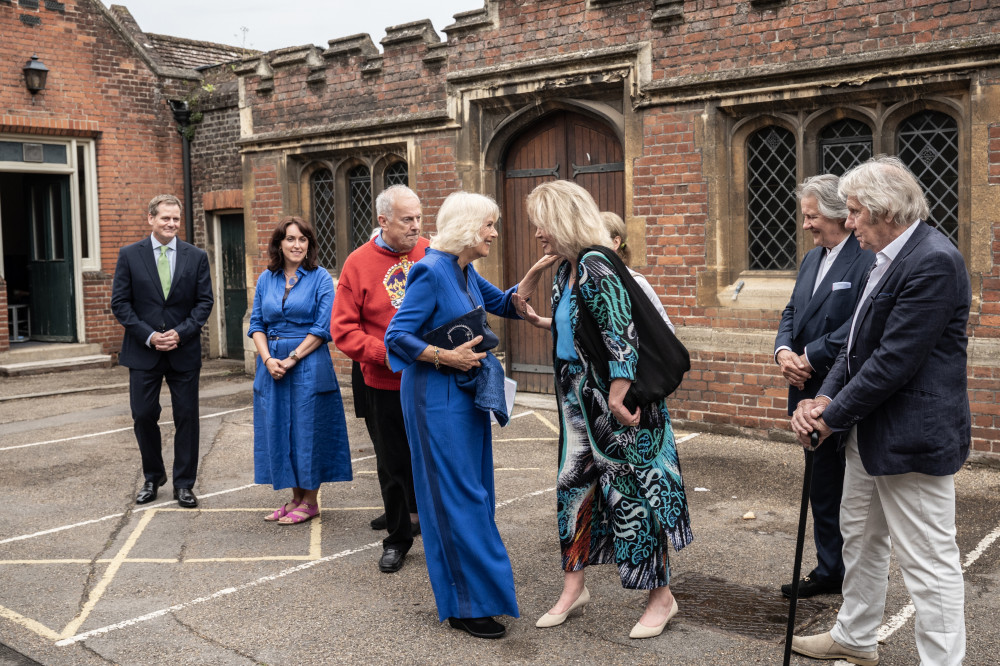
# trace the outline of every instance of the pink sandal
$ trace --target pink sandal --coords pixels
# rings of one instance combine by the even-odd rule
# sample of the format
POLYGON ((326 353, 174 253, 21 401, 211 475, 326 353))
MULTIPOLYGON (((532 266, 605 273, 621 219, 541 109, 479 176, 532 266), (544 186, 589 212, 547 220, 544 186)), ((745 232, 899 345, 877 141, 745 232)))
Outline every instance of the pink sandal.
POLYGON ((303 523, 317 516, 320 512, 318 503, 312 504, 302 503, 291 510, 277 523, 280 525, 291 525, 303 523))
POLYGON ((271 514, 265 516, 264 521, 276 522, 290 513, 297 506, 294 502, 290 502, 277 509, 271 514), (291 505, 293 509, 287 509, 291 505))

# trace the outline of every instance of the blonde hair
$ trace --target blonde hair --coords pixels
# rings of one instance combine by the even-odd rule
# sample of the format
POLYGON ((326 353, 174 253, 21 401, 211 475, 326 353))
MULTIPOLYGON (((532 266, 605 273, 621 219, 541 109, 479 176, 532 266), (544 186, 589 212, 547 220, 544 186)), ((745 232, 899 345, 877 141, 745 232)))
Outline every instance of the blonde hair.
POLYGON ((600 215, 610 235, 613 242, 616 237, 620 239, 620 244, 616 251, 619 256, 627 266, 631 264, 631 253, 627 243, 626 226, 622 218, 615 213, 608 211, 602 211, 600 215))
POLYGON ((566 180, 557 180, 540 184, 525 198, 526 210, 531 222, 548 235, 556 253, 574 262, 582 249, 594 245, 613 247, 612 239, 601 217, 600 212, 590 193, 579 185, 566 180))
POLYGON ((437 233, 431 236, 430 248, 454 254, 458 254, 465 249, 479 244, 483 239, 480 233, 487 220, 492 217, 499 218, 500 209, 491 197, 471 192, 457 191, 449 195, 441 205, 436 218, 437 233))

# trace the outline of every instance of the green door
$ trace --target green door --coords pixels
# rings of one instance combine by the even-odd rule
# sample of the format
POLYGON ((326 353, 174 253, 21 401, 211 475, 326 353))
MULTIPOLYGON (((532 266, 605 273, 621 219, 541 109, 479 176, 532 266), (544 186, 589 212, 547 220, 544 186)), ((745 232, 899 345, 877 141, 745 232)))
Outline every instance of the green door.
POLYGON ((243 348, 244 340, 242 325, 247 308, 247 291, 245 265, 244 221, 243 214, 227 214, 220 217, 222 253, 224 317, 225 322, 227 358, 243 359, 243 348))
POLYGON ((30 337, 34 340, 58 342, 76 342, 76 332, 72 236, 69 194, 69 175, 26 175, 24 179, 28 199, 26 208, 30 231, 31 253, 28 267, 30 290, 30 337))

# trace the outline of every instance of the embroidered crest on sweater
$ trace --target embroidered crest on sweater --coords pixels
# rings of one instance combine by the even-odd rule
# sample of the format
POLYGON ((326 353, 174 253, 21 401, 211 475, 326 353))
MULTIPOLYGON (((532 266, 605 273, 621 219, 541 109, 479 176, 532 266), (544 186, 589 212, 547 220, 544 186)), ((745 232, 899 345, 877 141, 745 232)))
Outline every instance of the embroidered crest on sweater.
POLYGON ((409 261, 406 257, 402 257, 400 262, 390 267, 386 273, 383 282, 385 288, 391 303, 394 308, 398 309, 402 302, 404 295, 408 272, 413 263, 409 261))

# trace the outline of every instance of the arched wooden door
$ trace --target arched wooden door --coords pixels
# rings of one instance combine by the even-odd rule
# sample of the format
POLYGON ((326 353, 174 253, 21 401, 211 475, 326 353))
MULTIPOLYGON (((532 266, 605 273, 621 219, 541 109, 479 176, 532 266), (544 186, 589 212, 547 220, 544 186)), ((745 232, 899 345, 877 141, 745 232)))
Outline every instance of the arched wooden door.
MULTIPOLYGON (((547 180, 568 179, 584 187, 592 194, 600 209, 624 215, 624 159, 621 144, 613 130, 599 121, 576 113, 561 111, 544 116, 515 139, 508 150, 503 164, 504 270, 509 282, 520 279, 531 265, 541 256, 541 249, 525 211, 524 200, 534 187, 547 180)), ((553 393, 552 340, 550 333, 515 320, 506 320, 509 362, 508 372, 522 391, 553 393)), ((554 268, 531 296, 531 302, 536 311, 545 316, 550 316, 551 280, 554 268)))

